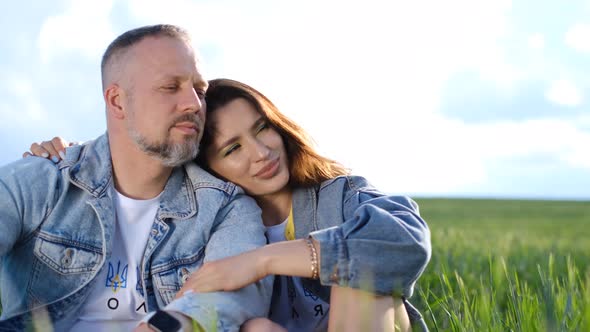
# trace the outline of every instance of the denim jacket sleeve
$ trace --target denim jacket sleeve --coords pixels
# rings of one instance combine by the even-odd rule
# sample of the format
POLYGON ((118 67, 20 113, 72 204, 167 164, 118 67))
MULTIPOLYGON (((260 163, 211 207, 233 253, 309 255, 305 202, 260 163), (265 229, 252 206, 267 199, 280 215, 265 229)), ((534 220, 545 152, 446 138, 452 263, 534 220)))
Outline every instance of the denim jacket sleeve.
POLYGON ((431 256, 430 232, 426 223, 420 216, 418 206, 412 199, 402 196, 388 196, 375 189, 363 177, 349 176, 335 179, 325 185, 320 189, 318 197, 318 224, 322 224, 322 218, 330 218, 337 215, 342 219, 342 224, 310 233, 313 238, 319 241, 321 250, 320 280, 323 285, 337 285, 367 290, 378 294, 411 297, 414 284, 425 268, 431 256), (330 191, 329 186, 339 186, 338 181, 343 190, 330 191), (333 209, 341 209, 341 212, 333 209))
POLYGON ((60 177, 60 173, 56 165, 44 158, 28 157, 16 161, 0 168, 0 228, 0 258, 8 253, 18 241, 26 237, 37 228, 47 214, 51 211, 52 203, 55 199, 60 177))
MULTIPOLYGON (((266 317, 269 310, 273 278, 269 277, 238 290, 229 292, 188 293, 167 305, 165 309, 181 312, 190 317, 201 324, 205 331, 238 331, 242 323, 251 318, 258 317, 266 317)), ((205 262, 239 254, 245 251, 252 250, 266 244, 260 210, 253 199, 247 196, 240 194, 223 209, 218 214, 216 226, 205 249, 205 262)))

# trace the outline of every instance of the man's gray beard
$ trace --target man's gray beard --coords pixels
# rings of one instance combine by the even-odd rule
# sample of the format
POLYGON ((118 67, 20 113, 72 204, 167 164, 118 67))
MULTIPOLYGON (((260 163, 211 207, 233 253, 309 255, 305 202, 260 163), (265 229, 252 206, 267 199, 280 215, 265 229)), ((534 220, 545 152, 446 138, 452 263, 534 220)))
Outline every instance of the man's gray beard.
POLYGON ((164 166, 171 167, 176 167, 194 159, 197 155, 199 151, 199 145, 196 137, 189 139, 182 143, 178 143, 174 144, 166 141, 162 143, 151 143, 143 136, 135 130, 131 129, 130 132, 132 138, 138 145, 142 151, 155 158, 161 161, 164 166))

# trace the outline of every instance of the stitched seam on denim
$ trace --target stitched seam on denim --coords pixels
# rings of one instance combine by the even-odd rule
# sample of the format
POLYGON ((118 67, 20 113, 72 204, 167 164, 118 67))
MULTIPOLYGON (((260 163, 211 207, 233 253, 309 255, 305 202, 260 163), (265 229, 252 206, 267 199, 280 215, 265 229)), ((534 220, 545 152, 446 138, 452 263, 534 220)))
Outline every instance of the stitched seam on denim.
POLYGON ((191 210, 184 212, 173 211, 161 208, 157 213, 156 217, 165 223, 168 223, 172 221, 167 221, 164 219, 174 219, 185 220, 188 218, 197 214, 198 210, 196 199, 196 195, 194 194, 194 190, 193 185, 189 178, 185 176, 183 185, 180 189, 185 198, 188 202, 188 206, 191 210))
POLYGON ((165 265, 152 266, 151 270, 152 274, 163 272, 183 265, 191 264, 198 261, 202 257, 204 256, 204 248, 201 248, 196 254, 190 257, 186 258, 175 259, 170 262, 163 264, 165 265))
POLYGON ((39 264, 41 263, 37 260, 33 261, 32 271, 32 275, 30 279, 29 280, 27 287, 27 292, 31 297, 34 301, 36 303, 40 303, 41 301, 33 294, 32 290, 32 286, 34 282, 37 278, 39 271, 38 263, 39 264))
POLYGON ((74 165, 74 162, 67 160, 61 160, 58 165, 58 169, 61 171, 63 169, 68 168, 74 165))
POLYGON ((194 183, 193 181, 193 185, 194 189, 208 188, 217 189, 229 195, 231 194, 234 189, 235 185, 232 184, 227 182, 218 183, 210 182, 200 182, 194 183))
POLYGON ((78 187, 84 190, 93 196, 98 198, 102 196, 102 195, 106 190, 109 187, 112 177, 109 171, 106 182, 102 182, 95 187, 91 187, 84 182, 80 181, 78 178, 74 177, 70 174, 70 178, 72 183, 78 187))
POLYGON ((163 284, 162 282, 162 278, 154 274, 153 278, 154 280, 154 289, 164 300, 166 302, 168 295, 169 291, 176 292, 181 288, 178 284, 163 284))
POLYGON ((161 297, 165 305, 168 305, 174 298, 179 288, 158 287, 158 290, 161 297))
MULTIPOLYGON (((410 284, 415 284, 418 279, 426 268, 426 264, 424 264, 423 268, 418 271, 413 277, 408 279, 410 284)), ((390 214, 393 216, 407 216, 416 217, 416 214, 411 212, 403 211, 397 211, 390 214)), ((409 290, 411 287, 406 288, 405 286, 404 291, 404 292, 409 290)), ((420 255, 420 259, 424 256, 420 255)), ((427 254, 423 255, 427 257, 427 254)), ((423 251, 426 252, 426 250, 423 251)), ((422 253, 422 251, 419 252, 422 253)))
POLYGON ((186 220, 188 218, 197 213, 186 213, 172 212, 164 211, 166 212, 161 212, 159 216, 158 215, 158 220, 159 220, 166 223, 172 222, 165 219, 176 219, 180 221, 186 220))
POLYGON ((77 268, 63 268, 52 260, 52 259, 40 251, 40 255, 36 256, 39 260, 45 263, 45 264, 56 272, 63 275, 71 274, 75 273, 90 272, 92 271, 94 266, 90 267, 88 266, 77 268))
MULTIPOLYGON (((313 220, 313 230, 311 231, 315 231, 319 230, 318 211, 318 206, 319 194, 314 190, 313 189, 310 193, 313 211, 312 210, 313 220)), ((320 276, 321 274, 321 268, 320 270, 320 276)))
POLYGON ((59 244, 63 244, 70 245, 77 248, 81 249, 85 249, 85 250, 94 252, 102 255, 102 248, 92 246, 76 241, 60 237, 41 231, 39 231, 39 237, 44 240, 52 243, 59 244))

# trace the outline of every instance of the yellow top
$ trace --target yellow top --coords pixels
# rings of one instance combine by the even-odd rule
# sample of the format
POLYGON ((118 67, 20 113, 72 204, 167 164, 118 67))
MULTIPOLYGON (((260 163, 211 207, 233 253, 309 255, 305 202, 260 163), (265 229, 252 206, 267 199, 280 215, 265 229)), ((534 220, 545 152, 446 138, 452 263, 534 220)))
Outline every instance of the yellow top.
POLYGON ((287 224, 285 228, 285 236, 286 240, 294 240, 295 238, 295 233, 293 215, 293 210, 291 207, 290 211, 287 224))

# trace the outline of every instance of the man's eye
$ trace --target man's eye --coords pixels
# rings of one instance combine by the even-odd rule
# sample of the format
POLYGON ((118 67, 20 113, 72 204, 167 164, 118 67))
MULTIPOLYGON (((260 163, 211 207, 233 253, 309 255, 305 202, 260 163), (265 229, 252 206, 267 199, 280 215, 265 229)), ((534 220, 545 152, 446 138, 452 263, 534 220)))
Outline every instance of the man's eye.
POLYGON ((168 86, 164 86, 163 89, 169 91, 175 91, 179 88, 178 87, 177 85, 166 85, 168 86))
POLYGON ((235 144, 231 146, 224 152, 223 156, 226 157, 228 156, 240 148, 240 146, 239 144, 235 144))

